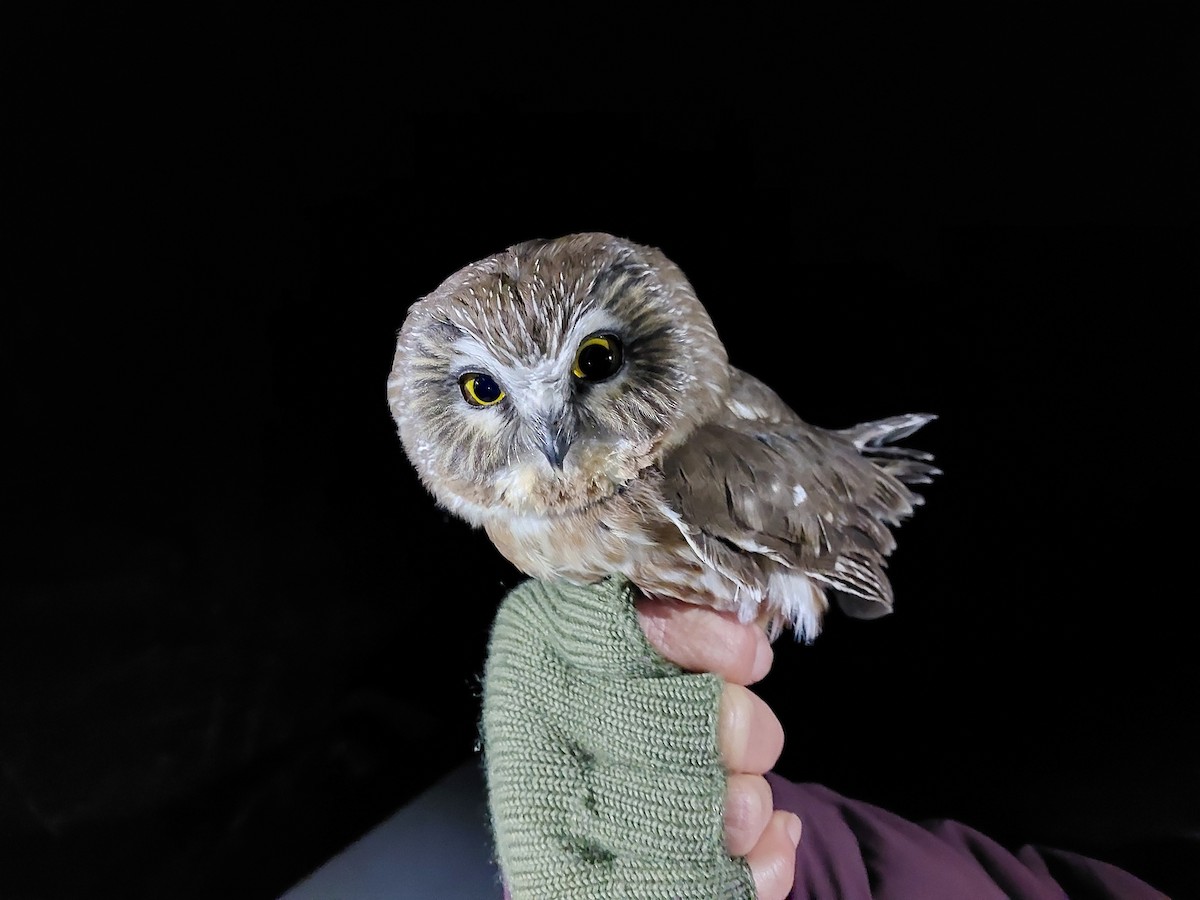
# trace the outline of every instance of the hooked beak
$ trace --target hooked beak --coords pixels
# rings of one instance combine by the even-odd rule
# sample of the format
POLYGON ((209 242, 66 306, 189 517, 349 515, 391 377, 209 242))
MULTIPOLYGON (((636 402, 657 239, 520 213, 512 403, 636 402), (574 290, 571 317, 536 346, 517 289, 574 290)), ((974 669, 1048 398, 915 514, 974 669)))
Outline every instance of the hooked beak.
POLYGON ((547 423, 541 433, 541 448, 552 468, 562 471, 564 461, 573 441, 573 436, 562 422, 547 423))

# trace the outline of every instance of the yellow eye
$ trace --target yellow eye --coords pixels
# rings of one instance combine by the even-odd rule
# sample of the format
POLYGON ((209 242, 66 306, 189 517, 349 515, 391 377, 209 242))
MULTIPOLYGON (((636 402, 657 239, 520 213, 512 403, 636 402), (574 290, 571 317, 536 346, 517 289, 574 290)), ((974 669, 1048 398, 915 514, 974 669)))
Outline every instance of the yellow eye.
POLYGON ((484 373, 476 373, 468 372, 459 377, 459 385, 465 399, 473 405, 483 407, 492 406, 500 402, 506 395, 494 379, 484 373))
POLYGON ((623 360, 623 349, 620 341, 614 334, 596 334, 585 339, 578 348, 572 371, 576 378, 590 382, 602 381, 614 375, 621 367, 623 360))

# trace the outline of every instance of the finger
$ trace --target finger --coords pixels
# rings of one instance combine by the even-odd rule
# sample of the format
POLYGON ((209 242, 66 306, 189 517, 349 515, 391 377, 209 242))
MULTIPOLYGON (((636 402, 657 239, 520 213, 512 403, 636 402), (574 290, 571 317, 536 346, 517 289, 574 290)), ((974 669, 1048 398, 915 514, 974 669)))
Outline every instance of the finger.
POLYGON ((720 703, 717 739, 722 758, 728 771, 761 775, 772 769, 782 752, 784 737, 782 725, 766 703, 749 689, 736 684, 726 683, 723 687, 720 703))
POLYGON ((739 773, 729 775, 727 780, 724 822, 727 850, 730 856, 744 856, 757 844, 770 820, 773 809, 773 799, 770 785, 763 776, 739 773))
POLYGON ((755 883, 758 900, 785 900, 792 888, 795 876, 796 850, 800 839, 801 827, 800 819, 792 813, 777 810, 772 816, 759 841, 745 856, 755 883))
POLYGON ((752 623, 740 623, 734 613, 718 612, 710 608, 675 600, 643 599, 637 605, 639 620, 648 639, 664 658, 689 671, 712 672, 733 683, 750 684, 762 679, 768 672, 773 660, 773 651, 762 627, 752 623))

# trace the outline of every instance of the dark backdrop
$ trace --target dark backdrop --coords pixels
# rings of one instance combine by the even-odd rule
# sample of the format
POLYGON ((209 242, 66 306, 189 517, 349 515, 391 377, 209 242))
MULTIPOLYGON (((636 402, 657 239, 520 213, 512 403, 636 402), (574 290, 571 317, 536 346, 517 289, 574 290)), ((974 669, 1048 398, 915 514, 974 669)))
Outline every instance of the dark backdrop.
POLYGON ((894 617, 866 624, 834 616, 814 647, 782 643, 763 691, 789 730, 780 770, 916 816, 956 816, 1008 842, 1042 841, 1111 858, 1181 897, 1194 886, 1200 799, 1194 561, 1197 249, 1193 37, 1182 17, 1160 6, 1154 18, 1062 21, 726 21, 704 38, 671 21, 622 20, 615 11, 538 39, 512 11, 482 24, 458 13, 427 29, 281 13, 252 23, 236 7, 154 21, 121 11, 42 20, 16 36, 10 224, 17 232, 0 337, 5 367, 5 559, 0 620, 0 897, 272 897, 474 752, 479 674, 494 606, 519 577, 484 538, 436 509, 401 454, 383 387, 406 306, 462 265, 529 237, 602 229, 661 247, 688 272, 738 364, 773 385, 809 422, 834 427, 910 410, 941 415, 911 443, 933 450, 946 473, 902 532, 891 570, 899 601, 894 617))

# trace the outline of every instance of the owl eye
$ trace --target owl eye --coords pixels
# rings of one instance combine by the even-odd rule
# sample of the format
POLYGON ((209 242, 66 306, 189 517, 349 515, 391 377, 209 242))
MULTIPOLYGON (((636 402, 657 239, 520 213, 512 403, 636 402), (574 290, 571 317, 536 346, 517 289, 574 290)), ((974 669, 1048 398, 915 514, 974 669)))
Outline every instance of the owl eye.
POLYGON ((572 371, 576 378, 590 382, 602 381, 614 375, 621 367, 623 360, 622 344, 616 336, 611 334, 596 334, 585 339, 578 348, 572 371))
POLYGON ((459 377, 459 385, 464 397, 470 404, 483 407, 492 406, 500 402, 505 397, 505 393, 491 376, 484 373, 468 372, 459 377))

